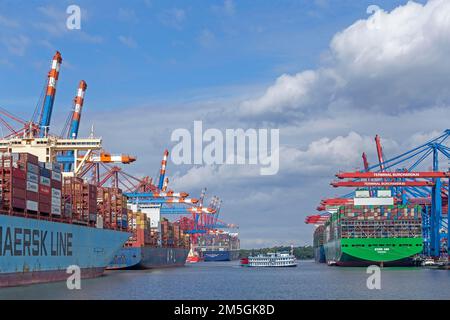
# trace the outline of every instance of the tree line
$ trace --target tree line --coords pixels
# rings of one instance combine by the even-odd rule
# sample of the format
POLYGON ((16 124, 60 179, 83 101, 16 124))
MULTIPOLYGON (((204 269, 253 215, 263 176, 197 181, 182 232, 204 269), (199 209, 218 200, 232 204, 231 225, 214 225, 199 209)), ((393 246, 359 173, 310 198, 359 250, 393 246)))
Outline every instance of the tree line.
MULTIPOLYGON (((279 252, 290 252, 291 248, 290 246, 278 246, 269 248, 251 249, 240 249, 240 258, 246 258, 249 256, 254 256, 259 254, 263 254, 279 252)), ((297 259, 304 260, 313 259, 314 255, 313 246, 301 246, 299 247, 294 247, 294 255, 297 259)))

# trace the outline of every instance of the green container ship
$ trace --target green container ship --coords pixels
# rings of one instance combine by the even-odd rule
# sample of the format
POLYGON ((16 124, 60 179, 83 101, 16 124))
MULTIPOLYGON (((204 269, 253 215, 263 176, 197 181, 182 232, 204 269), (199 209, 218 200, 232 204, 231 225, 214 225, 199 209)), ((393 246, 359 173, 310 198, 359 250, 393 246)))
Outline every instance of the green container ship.
MULTIPOLYGON (((324 226, 323 238, 323 244, 326 262, 330 265, 347 266, 366 266, 370 265, 393 266, 413 265, 414 257, 423 251, 423 242, 421 216, 421 207, 414 205, 346 205, 338 208, 335 212, 331 212, 330 217, 324 226)), ((371 203, 369 198, 364 203, 371 203)))

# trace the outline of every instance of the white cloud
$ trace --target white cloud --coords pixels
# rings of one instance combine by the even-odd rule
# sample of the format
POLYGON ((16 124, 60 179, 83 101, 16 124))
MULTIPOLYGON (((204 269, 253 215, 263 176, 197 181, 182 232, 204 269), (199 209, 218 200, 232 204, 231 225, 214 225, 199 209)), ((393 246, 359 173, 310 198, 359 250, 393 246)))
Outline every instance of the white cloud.
POLYGON ((23 35, 19 35, 15 36, 9 36, 11 37, 4 36, 1 40, 2 44, 5 46, 9 53, 10 53, 17 56, 24 56, 27 48, 30 42, 30 40, 27 36, 23 35))
POLYGON ((374 111, 395 114, 415 108, 422 108, 450 102, 450 88, 448 84, 448 75, 450 71, 450 65, 447 60, 450 53, 450 2, 445 0, 430 0, 425 6, 412 1, 389 12, 378 11, 366 20, 360 20, 341 32, 337 33, 331 42, 328 57, 321 67, 315 70, 304 71, 293 75, 284 74, 259 98, 244 102, 241 106, 241 110, 245 115, 266 117, 275 114, 286 114, 290 116, 295 112, 295 118, 300 119, 312 112, 324 112, 336 108, 356 109, 361 108, 374 111))
POLYGON ((178 8, 172 8, 174 9, 165 10, 160 16, 160 20, 164 25, 177 29, 182 29, 182 26, 186 18, 186 14, 185 10, 178 8))
POLYGON ((198 41, 202 47, 209 48, 215 45, 216 41, 216 38, 213 32, 208 29, 203 29, 198 37, 198 41))
POLYGON ((119 20, 125 22, 130 23, 135 23, 139 22, 139 20, 136 13, 133 9, 125 8, 119 8, 118 15, 119 20))
MULTIPOLYGON (((281 152, 285 161, 281 167, 285 174, 290 174, 297 173, 311 175, 323 175, 331 177, 338 170, 351 170, 363 168, 362 153, 365 152, 371 159, 375 159, 375 144, 373 136, 363 136, 355 132, 351 131, 348 135, 331 138, 325 137, 311 142, 305 150, 292 147, 286 147, 282 148, 281 152)), ((399 145, 396 141, 386 138, 382 140, 383 150, 389 152, 398 149, 399 145)))
POLYGON ((230 15, 234 14, 235 12, 235 5, 233 0, 225 0, 224 3, 224 12, 225 12, 230 15))
POLYGON ((132 37, 128 37, 121 35, 118 38, 120 42, 126 46, 131 48, 135 48, 137 47, 137 43, 136 42, 132 37))
POLYGON ((231 16, 235 14, 236 8, 235 2, 232 0, 224 0, 222 5, 214 5, 211 7, 212 11, 217 13, 223 15, 231 16))
POLYGON ((14 66, 8 59, 0 58, 0 66, 12 67, 14 66))
POLYGON ((0 15, 0 26, 7 28, 16 28, 20 26, 20 25, 19 21, 6 17, 2 15, 0 15))
POLYGON ((244 165, 219 165, 217 166, 205 165, 203 166, 199 166, 193 167, 184 173, 179 172, 175 172, 171 180, 174 187, 180 190, 193 190, 200 189, 206 186, 215 184, 217 181, 221 181, 229 186, 234 185, 238 185, 244 181, 248 181, 248 179, 260 177, 260 171, 258 166, 254 165, 250 166, 244 165))
MULTIPOLYGON (((50 37, 58 38, 66 36, 74 37, 73 38, 85 43, 98 44, 102 43, 104 39, 98 35, 93 35, 83 30, 84 27, 83 21, 82 25, 81 30, 69 30, 66 25, 66 21, 68 16, 64 9, 55 7, 56 6, 47 5, 49 6, 42 6, 37 9, 41 14, 43 18, 37 21, 32 24, 36 29, 42 30, 50 37)), ((81 12, 82 16, 82 21, 88 20, 88 13, 83 7, 81 12)))

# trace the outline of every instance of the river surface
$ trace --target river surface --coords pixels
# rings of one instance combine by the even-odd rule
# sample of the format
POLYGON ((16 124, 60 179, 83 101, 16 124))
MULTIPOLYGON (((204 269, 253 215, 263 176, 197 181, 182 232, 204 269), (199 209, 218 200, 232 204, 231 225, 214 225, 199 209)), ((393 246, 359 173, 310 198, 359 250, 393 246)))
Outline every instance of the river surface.
POLYGON ((450 271, 420 268, 381 268, 380 289, 367 289, 367 280, 370 275, 366 273, 366 268, 351 268, 329 267, 323 264, 317 264, 312 261, 300 261, 297 268, 241 268, 238 261, 232 262, 204 262, 180 268, 152 270, 108 271, 100 278, 82 280, 80 290, 68 290, 65 282, 43 284, 21 287, 0 289, 0 299, 164 299, 194 300, 199 299, 213 300, 224 299, 281 299, 285 300, 294 299, 450 299, 450 271))

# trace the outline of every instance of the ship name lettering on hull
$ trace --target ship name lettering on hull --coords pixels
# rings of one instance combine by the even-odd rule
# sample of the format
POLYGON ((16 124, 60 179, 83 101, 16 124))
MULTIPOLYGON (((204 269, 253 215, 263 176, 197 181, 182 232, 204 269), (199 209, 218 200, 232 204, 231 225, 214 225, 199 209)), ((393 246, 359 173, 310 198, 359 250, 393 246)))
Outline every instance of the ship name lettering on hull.
POLYGON ((52 232, 34 229, 8 227, 0 226, 0 256, 72 256, 73 244, 73 234, 65 232, 52 232))

